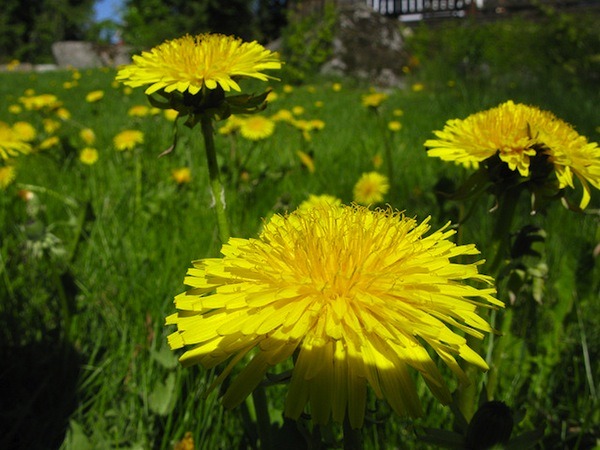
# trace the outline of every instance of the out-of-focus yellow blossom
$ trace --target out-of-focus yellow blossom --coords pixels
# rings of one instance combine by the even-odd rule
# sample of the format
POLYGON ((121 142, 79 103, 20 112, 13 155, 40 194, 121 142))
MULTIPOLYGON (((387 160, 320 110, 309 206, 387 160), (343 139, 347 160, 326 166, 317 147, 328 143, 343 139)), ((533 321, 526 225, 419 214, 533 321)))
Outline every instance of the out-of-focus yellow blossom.
POLYGON ((369 172, 362 175, 355 185, 353 191, 353 197, 355 202, 364 205, 369 205, 383 202, 384 196, 390 189, 389 181, 387 177, 377 172, 369 172))
POLYGON ((87 147, 83 149, 82 149, 80 153, 79 158, 82 163, 87 165, 91 165, 95 164, 98 160, 99 154, 98 156, 98 152, 95 148, 87 147))
POLYGON ((171 173, 172 178, 178 185, 187 184, 191 181, 191 171, 190 169, 186 167, 182 167, 182 168, 173 169, 171 173))
POLYGON ((43 122, 43 127, 46 133, 51 134, 56 132, 61 127, 61 123, 55 120, 51 119, 43 119, 42 124, 43 122))
POLYGON ((26 142, 30 142, 34 140, 37 136, 37 132, 33 125, 28 122, 20 121, 13 124, 13 129, 19 139, 26 142))
POLYGON ((265 139, 269 137, 273 134, 275 127, 275 122, 269 118, 259 115, 254 115, 244 119, 239 126, 241 136, 247 139, 255 141, 265 139))
POLYGON ((163 113, 165 118, 169 121, 173 122, 177 119, 179 112, 173 109, 165 109, 163 113))
POLYGON ((9 113, 14 114, 19 114, 22 112, 22 108, 21 106, 16 104, 13 104, 8 107, 8 109, 9 113))
POLYGON ((79 136, 86 145, 90 146, 94 144, 96 140, 96 136, 95 133, 92 129, 88 128, 83 128, 85 129, 80 130, 79 136))
POLYGON ((124 130, 116 135, 113 140, 114 145, 117 151, 133 150, 138 144, 142 144, 144 141, 144 135, 141 131, 135 130, 124 130))
POLYGON ((296 152, 301 162, 309 172, 310 173, 314 173, 315 171, 314 159, 307 153, 303 151, 299 150, 296 152))
POLYGON ((104 96, 104 91, 102 90, 96 90, 88 93, 85 98, 86 102, 90 103, 94 103, 100 101, 104 96))
POLYGON ((16 170, 13 165, 8 165, 4 166, 0 166, 0 189, 4 190, 15 180, 16 176, 16 170))
POLYGON ((52 136, 43 140, 39 145, 39 149, 42 150, 46 150, 53 147, 58 145, 60 142, 60 140, 58 136, 52 136))
POLYGON ((401 130, 402 126, 402 124, 398 121, 390 121, 388 124, 388 129, 393 132, 397 132, 401 130))
POLYGON ((145 105, 135 105, 131 107, 130 107, 127 114, 132 117, 144 117, 148 115, 150 111, 149 107, 145 105))

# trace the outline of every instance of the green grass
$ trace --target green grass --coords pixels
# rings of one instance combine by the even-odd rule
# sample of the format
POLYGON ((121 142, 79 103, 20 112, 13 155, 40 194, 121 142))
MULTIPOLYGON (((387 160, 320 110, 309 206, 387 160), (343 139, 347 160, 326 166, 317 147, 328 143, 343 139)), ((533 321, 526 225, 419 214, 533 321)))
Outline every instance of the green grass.
MULTIPOLYGON (((172 144, 173 125, 160 115, 139 119, 127 116, 130 106, 147 103, 140 89, 126 96, 121 88, 111 87, 113 71, 85 70, 77 87, 65 91, 61 84, 73 78, 70 71, 26 75, 7 73, 0 75, 0 121, 28 120, 41 130, 40 117, 32 112, 11 115, 8 110, 29 87, 37 93, 55 93, 73 115, 60 129, 61 146, 17 159, 18 178, 0 197, 0 301, 2 367, 0 374, 1 397, 13 400, 2 407, 2 431, 9 448, 170 448, 190 430, 199 449, 247 448, 253 440, 252 430, 245 430, 244 409, 223 411, 216 391, 204 397, 210 376, 200 367, 182 369, 166 344, 165 316, 175 311, 171 299, 184 289, 183 277, 192 260, 218 255, 219 245, 200 133, 182 127, 176 151, 159 159, 158 155, 172 144), (101 158, 94 166, 83 166, 78 159, 80 126, 94 129, 101 158), (147 138, 138 153, 114 151, 112 137, 123 129, 140 129, 147 138), (192 182, 178 187, 170 178, 171 169, 184 166, 192 168, 192 182), (17 192, 25 187, 36 193, 40 209, 35 218, 17 192), (86 92, 102 88, 106 95, 97 105, 84 102, 86 92), (136 156, 142 168, 140 209, 136 209, 136 156), (27 249, 48 243, 38 258, 27 249), (58 239, 49 244, 48 232, 58 239)), ((234 170, 228 160, 231 140, 217 135, 217 146, 228 189, 228 210, 234 236, 255 236, 265 216, 297 207, 310 194, 332 194, 350 203, 354 184, 362 172, 373 170, 372 158, 385 147, 381 125, 393 119, 392 110, 403 109, 402 130, 392 137, 395 178, 387 202, 419 220, 431 215, 434 228, 455 217, 453 204, 439 205, 433 189, 442 175, 457 182, 466 176, 463 170, 427 157, 422 144, 450 118, 462 117, 511 99, 551 110, 593 141, 598 141, 598 90, 553 77, 543 84, 513 79, 454 79, 455 87, 447 87, 445 75, 426 78, 424 91, 391 90, 377 117, 359 103, 369 87, 351 80, 318 79, 287 94, 282 91, 283 82, 271 85, 279 95, 266 112, 303 105, 306 119, 322 119, 327 126, 305 143, 298 131, 279 123, 274 136, 255 145, 241 139, 234 142, 240 154, 250 153, 246 168, 250 179, 234 189, 229 176, 234 170), (316 170, 312 175, 300 163, 295 151, 303 149, 314 154, 316 170), (342 81, 340 93, 332 90, 332 81, 342 81)), ((599 240, 598 213, 600 197, 595 190, 588 214, 574 214, 555 203, 546 215, 529 217, 523 201, 517 225, 532 223, 546 230, 547 273, 542 303, 517 301, 497 397, 527 414, 517 432, 543 428, 547 437, 539 448, 576 448, 592 448, 599 438, 598 394, 600 338, 594 317, 598 317, 599 267, 592 251, 599 240)), ((424 425, 451 429, 452 415, 420 385, 426 417, 413 421, 391 415, 384 403, 371 401, 381 422, 368 423, 364 430, 365 448, 426 448, 414 435, 424 425)), ((487 198, 464 228, 463 241, 476 243, 485 254, 493 218, 486 210, 493 205, 487 198)), ((271 398, 272 416, 280 422, 282 391, 274 388, 271 398)))

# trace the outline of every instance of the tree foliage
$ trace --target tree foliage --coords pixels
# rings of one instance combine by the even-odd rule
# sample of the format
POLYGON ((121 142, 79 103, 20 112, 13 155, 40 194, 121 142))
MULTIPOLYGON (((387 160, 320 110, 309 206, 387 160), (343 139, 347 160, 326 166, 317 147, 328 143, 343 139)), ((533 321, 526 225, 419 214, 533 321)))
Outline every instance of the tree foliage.
POLYGON ((5 62, 11 59, 16 59, 36 63, 52 61, 51 47, 52 43, 61 40, 80 40, 86 38, 92 21, 94 0, 3 0, 0 12, 0 62, 5 62))
POLYGON ((218 0, 200 0, 196 1, 182 0, 126 0, 124 11, 124 25, 123 36, 126 43, 130 45, 136 50, 152 47, 167 39, 177 38, 187 33, 192 34, 197 34, 205 32, 216 32, 236 35, 245 39, 251 39, 255 37, 255 32, 252 8, 253 0, 229 0, 225 2, 218 0))

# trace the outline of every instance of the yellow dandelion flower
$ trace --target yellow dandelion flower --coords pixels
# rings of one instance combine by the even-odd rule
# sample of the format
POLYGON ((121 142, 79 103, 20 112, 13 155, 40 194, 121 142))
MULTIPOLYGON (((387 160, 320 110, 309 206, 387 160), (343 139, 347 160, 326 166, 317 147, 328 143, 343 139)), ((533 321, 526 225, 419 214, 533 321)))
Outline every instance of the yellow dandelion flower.
POLYGON ((292 93, 294 91, 294 87, 291 85, 287 84, 283 86, 283 92, 287 94, 292 93))
POLYGON ((55 112, 56 116, 60 119, 64 121, 69 120, 71 117, 71 113, 67 109, 63 107, 59 107, 55 112))
POLYGON ((5 160, 19 155, 29 153, 31 150, 31 146, 20 137, 18 133, 12 127, 5 123, 0 121, 0 158, 5 160))
POLYGON ((382 166, 383 162, 383 158, 382 158, 381 154, 377 153, 372 159, 373 168, 378 169, 382 166))
POLYGON ((51 110, 59 108, 62 104, 55 95, 51 94, 43 94, 35 96, 29 96, 27 93, 30 90, 26 91, 26 95, 26 96, 18 98, 19 100, 27 110, 39 111, 42 110, 51 110))
POLYGON ((116 79, 131 87, 150 85, 144 93, 149 94, 162 90, 168 93, 174 91, 187 92, 195 96, 202 88, 215 89, 219 86, 225 91, 242 91, 236 79, 248 77, 266 81, 273 77, 265 75, 261 71, 281 68, 281 63, 277 55, 255 41, 247 43, 235 37, 218 34, 202 34, 194 37, 189 35, 165 42, 147 52, 133 56, 133 63, 119 70, 116 79))
POLYGON ((244 119, 239 126, 241 136, 247 139, 255 141, 265 139, 269 137, 273 134, 275 127, 275 122, 272 120, 266 117, 258 115, 254 115, 244 119))
POLYGON ((366 107, 374 108, 378 108, 388 97, 388 95, 384 93, 380 92, 373 92, 362 96, 362 105, 366 107))
POLYGON ((16 59, 14 59, 10 61, 8 62, 10 63, 6 64, 6 69, 9 71, 14 71, 19 67, 20 63, 20 61, 16 59))
POLYGON ((81 74, 78 70, 73 70, 72 74, 72 78, 73 80, 77 80, 81 79, 82 75, 81 74))
POLYGON ((44 129, 46 133, 51 134, 57 131, 61 127, 61 123, 55 120, 51 119, 43 119, 42 123, 44 129))
POLYGON ((398 121, 390 121, 388 124, 388 129, 393 132, 397 132, 401 130, 402 126, 402 124, 398 121))
POLYGON ((68 90, 74 88, 76 85, 77 87, 77 82, 71 81, 66 81, 62 83, 63 89, 68 90))
POLYGON ((173 450, 195 450, 195 444, 192 433, 190 432, 186 432, 183 439, 175 443, 173 450))
POLYGON ((332 84, 332 89, 334 92, 338 92, 342 90, 342 84, 338 82, 332 84))
POLYGON ((90 103, 94 103, 100 101, 104 96, 104 91, 102 90, 96 90, 88 93, 85 98, 86 102, 90 103))
POLYGON ((115 147, 117 151, 133 150, 138 144, 142 144, 144 141, 144 135, 141 131, 135 130, 126 130, 119 133, 113 138, 113 142, 115 147))
POLYGON ((300 115, 304 114, 305 110, 305 108, 301 106, 294 106, 291 111, 293 115, 297 116, 300 115))
POLYGON ((312 156, 305 152, 300 150, 296 152, 301 162, 311 174, 315 172, 314 158, 313 160, 312 156))
POLYGON ((265 100, 269 103, 276 101, 278 98, 278 94, 274 91, 270 91, 267 95, 266 99, 265 100))
POLYGON ((578 134, 572 127, 549 112, 534 107, 507 101, 499 106, 473 114, 464 119, 449 120, 442 131, 435 131, 436 139, 426 140, 425 145, 428 149, 428 155, 469 167, 478 168, 480 163, 497 155, 502 162, 506 163, 511 171, 517 171, 523 177, 531 177, 531 161, 537 157, 543 157, 553 164, 559 188, 574 187, 571 174, 575 174, 583 186, 584 192, 580 207, 585 208, 589 202, 590 194, 589 183, 600 189, 600 151, 596 143, 588 142, 586 138, 578 134))
POLYGON ((400 117, 404 115, 404 111, 401 109, 397 108, 393 110, 392 113, 395 117, 400 117))
POLYGON ((16 176, 16 169, 11 164, 6 166, 0 166, 0 189, 4 190, 15 180, 16 176))
POLYGON ((275 114, 271 115, 271 119, 275 121, 290 122, 294 120, 294 119, 293 115, 291 111, 286 109, 280 109, 282 110, 278 110, 275 114))
POLYGON ((96 136, 94 131, 92 129, 88 128, 83 128, 85 129, 80 130, 79 135, 82 140, 85 144, 89 146, 94 144, 96 140, 96 136))
POLYGON ((228 135, 233 133, 239 130, 241 126, 245 119, 235 115, 231 115, 225 122, 218 130, 219 134, 228 135))
POLYGON ((326 206, 327 205, 331 207, 342 207, 342 201, 338 198, 334 196, 325 194, 320 195, 316 195, 310 194, 308 199, 302 202, 298 207, 300 210, 326 206))
POLYGON ((319 100, 314 102, 314 106, 317 108, 322 108, 324 106, 324 102, 319 100))
POLYGON ((388 178, 385 176, 377 172, 369 172, 363 174, 356 183, 353 190, 353 200, 359 204, 368 205, 382 202, 385 194, 389 191, 390 187, 388 178))
POLYGON ((8 107, 8 109, 9 113, 14 114, 19 114, 22 112, 22 108, 21 106, 16 104, 13 104, 8 107))
POLYGON ((37 132, 33 125, 28 122, 20 121, 13 124, 12 128, 16 135, 18 139, 26 142, 30 142, 34 140, 37 136, 37 132))
POLYGON ((99 157, 98 152, 95 148, 87 147, 83 149, 82 149, 79 155, 79 160, 84 164, 88 165, 92 165, 96 163, 99 157))
POLYGON ((364 206, 323 206, 297 210, 286 216, 274 215, 256 239, 231 238, 222 248, 223 257, 196 261, 184 281, 191 289, 174 298, 178 312, 166 318, 167 325, 176 325, 178 329, 167 338, 172 349, 187 348, 179 360, 185 365, 199 363, 208 368, 231 360, 214 384, 221 383, 246 356, 250 358, 223 395, 225 407, 232 407, 242 402, 263 379, 268 369, 293 357, 294 365, 285 403, 285 415, 296 420, 308 406, 314 423, 342 422, 347 417, 352 428, 361 428, 364 418, 368 385, 379 399, 385 399, 398 414, 419 415, 421 406, 411 371, 420 373, 435 396, 443 403, 451 403, 451 395, 442 375, 428 351, 429 347, 464 383, 469 381, 455 358, 459 357, 484 370, 488 368, 484 360, 468 346, 464 333, 480 339, 492 329, 477 313, 478 306, 503 306, 494 296, 491 277, 478 273, 479 263, 461 264, 450 260, 463 255, 478 255, 474 245, 456 245, 448 239, 456 232, 445 227, 430 234, 429 218, 420 223, 390 209, 372 211, 364 206), (487 283, 482 289, 468 285, 469 281, 487 283))
POLYGON ((60 142, 60 140, 58 136, 52 136, 43 140, 39 145, 39 149, 42 150, 46 150, 53 147, 57 146, 60 142))
POLYGON ((135 105, 130 108, 129 109, 127 114, 132 117, 144 117, 150 114, 150 109, 148 106, 144 105, 135 105))
POLYGON ((179 114, 179 112, 173 109, 167 109, 163 111, 164 116, 168 121, 173 122, 176 120, 179 114))
POLYGON ((416 83, 412 85, 411 88, 413 92, 420 92, 424 90, 425 88, 425 87, 423 83, 416 83))
POLYGON ((123 88, 123 94, 127 96, 131 95, 133 93, 133 89, 131 87, 127 86, 123 88))
POLYGON ((191 170, 186 167, 182 167, 184 168, 179 168, 172 170, 171 174, 172 178, 176 183, 180 185, 189 183, 191 180, 191 170))

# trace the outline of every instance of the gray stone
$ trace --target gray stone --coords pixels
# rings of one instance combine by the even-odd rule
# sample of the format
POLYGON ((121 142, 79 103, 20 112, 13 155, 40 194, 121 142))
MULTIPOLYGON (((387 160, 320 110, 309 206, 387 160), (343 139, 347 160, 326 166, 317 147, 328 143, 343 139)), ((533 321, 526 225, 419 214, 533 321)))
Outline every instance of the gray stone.
POLYGON ((101 67, 103 65, 101 59, 96 51, 93 43, 81 41, 61 41, 59 42, 55 42, 52 46, 52 52, 58 66, 62 67, 87 68, 101 67))
POLYGON ((404 47, 404 41, 401 29, 402 25, 398 20, 384 17, 363 3, 343 5, 339 6, 339 18, 333 44, 333 57, 323 65, 321 71, 326 74, 341 75, 349 75, 368 80, 375 85, 385 87, 399 87, 403 85, 402 78, 402 67, 407 65, 409 56, 404 47))

